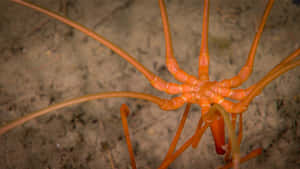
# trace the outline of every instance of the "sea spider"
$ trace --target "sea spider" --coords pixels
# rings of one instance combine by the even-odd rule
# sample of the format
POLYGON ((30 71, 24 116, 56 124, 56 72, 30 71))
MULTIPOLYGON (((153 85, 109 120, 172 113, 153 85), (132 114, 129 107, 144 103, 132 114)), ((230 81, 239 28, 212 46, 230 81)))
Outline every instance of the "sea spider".
MULTIPOLYGON (((235 164, 234 167, 238 168, 239 163, 260 154, 260 148, 254 151, 240 160, 239 153, 239 147, 242 137, 242 123, 239 123, 239 134, 237 139, 234 133, 235 123, 238 113, 241 122, 243 112, 246 111, 249 104, 269 82, 276 78, 283 73, 299 65, 300 61, 294 59, 300 54, 300 49, 296 50, 273 69, 261 80, 247 89, 231 89, 237 87, 247 80, 252 71, 255 53, 265 22, 273 4, 274 0, 269 1, 265 12, 249 54, 248 59, 245 65, 237 75, 231 79, 227 79, 220 81, 209 81, 208 70, 209 59, 207 43, 208 25, 208 0, 205 0, 201 45, 199 59, 199 68, 198 77, 193 76, 186 73, 179 67, 174 57, 168 25, 167 16, 163 0, 159 0, 160 7, 163 21, 166 44, 166 59, 168 71, 179 81, 183 84, 168 83, 152 73, 125 52, 93 32, 67 19, 24 1, 18 0, 13 1, 32 8, 49 15, 83 32, 97 40, 121 56, 129 62, 147 78, 154 88, 169 94, 181 94, 180 96, 169 99, 163 99, 153 96, 147 94, 130 92, 114 92, 104 93, 86 96, 57 104, 25 116, 25 117, 8 124, 1 128, 0 133, 1 134, 29 120, 42 115, 50 111, 70 105, 96 99, 114 97, 129 97, 138 98, 150 101, 159 105, 162 110, 172 110, 177 109, 187 102, 188 104, 178 131, 160 168, 165 168, 187 148, 191 145, 196 148, 204 131, 210 126, 215 142, 217 154, 222 154, 226 153, 225 159, 230 162, 223 168, 230 167, 232 159, 235 164), (195 133, 185 144, 175 152, 174 151, 189 108, 191 103, 197 104, 201 107, 202 115, 195 133), (225 144, 224 118, 229 134, 229 142, 226 149, 225 144), (234 102, 224 98, 230 98, 239 102, 234 102), (229 113, 231 116, 231 122, 229 122, 229 113)), ((133 168, 135 168, 135 162, 129 138, 126 117, 130 110, 125 106, 121 106, 121 114, 133 168)))

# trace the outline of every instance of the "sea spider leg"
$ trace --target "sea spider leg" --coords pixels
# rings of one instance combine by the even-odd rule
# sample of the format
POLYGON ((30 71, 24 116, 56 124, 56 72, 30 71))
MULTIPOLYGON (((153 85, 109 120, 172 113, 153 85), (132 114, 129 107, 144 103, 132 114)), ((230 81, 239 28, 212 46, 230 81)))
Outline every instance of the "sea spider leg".
MULTIPOLYGON (((202 29, 201 45, 200 49, 199 58, 198 78, 202 81, 208 81, 209 79, 209 59, 208 42, 207 44, 208 38, 208 32, 209 12, 209 0, 204 0, 202 29)), ((210 127, 215 141, 216 150, 218 154, 224 154, 225 152, 222 148, 222 147, 225 143, 225 139, 224 122, 222 118, 218 119, 219 120, 214 121, 210 127)), ((200 140, 198 137, 193 144, 194 149, 198 144, 200 140)), ((207 113, 202 111, 202 115, 203 114, 207 113)), ((200 121, 197 123, 200 124, 200 121)), ((198 128, 199 130, 199 125, 198 128)))
MULTIPOLYGON (((286 58, 279 64, 272 69, 267 75, 254 85, 252 86, 254 86, 250 93, 240 102, 235 105, 234 106, 235 110, 238 107, 242 107, 248 105, 254 98, 256 96, 261 92, 264 87, 276 78, 280 76, 282 74, 300 65, 300 59, 293 61, 292 60, 296 58, 300 53, 300 48, 299 48, 286 58)), ((239 113, 236 110, 232 112, 239 113)))
POLYGON ((104 93, 100 93, 87 95, 72 99, 56 104, 50 106, 46 108, 27 114, 24 116, 14 121, 8 123, 0 127, 0 136, 10 130, 18 126, 23 124, 28 121, 33 119, 44 115, 52 111, 53 111, 69 106, 93 100, 108 98, 114 98, 119 97, 119 98, 123 97, 132 98, 136 98, 146 100, 154 103, 160 106, 164 103, 164 100, 160 98, 150 95, 142 93, 132 92, 106 92, 104 93))
POLYGON ((225 125, 229 134, 229 136, 232 142, 233 146, 232 152, 234 160, 234 166, 238 167, 239 163, 240 163, 239 156, 239 146, 237 143, 237 139, 234 133, 234 131, 230 122, 229 117, 229 113, 226 113, 225 111, 220 105, 214 104, 209 110, 206 114, 201 117, 201 120, 205 122, 205 125, 200 128, 199 132, 196 133, 189 139, 176 151, 166 160, 162 163, 159 169, 164 169, 168 167, 174 160, 190 146, 192 145, 199 136, 201 137, 209 126, 210 126, 213 121, 215 121, 218 116, 221 115, 225 122, 225 125), (217 116, 217 112, 221 113, 217 116))
POLYGON ((128 106, 124 104, 123 103, 120 109, 121 116, 124 132, 126 138, 126 142, 127 144, 130 157, 132 169, 137 169, 135 159, 133 150, 130 138, 128 126, 127 117, 129 116, 130 112, 128 106))
POLYGON ((209 70, 209 61, 208 42, 208 31, 209 13, 209 0, 204 0, 203 15, 202 31, 201 44, 199 58, 199 62, 198 75, 200 80, 209 80, 209 74, 208 76, 209 70))
POLYGON ((296 50, 283 60, 269 72, 266 76, 267 76, 273 73, 282 67, 286 64, 291 62, 293 60, 298 56, 300 55, 300 48, 299 48, 296 50))
POLYGON ((157 76, 155 76, 155 78, 151 80, 150 81, 151 85, 158 90, 165 92, 169 94, 177 94, 189 92, 193 92, 198 91, 200 86, 191 85, 185 84, 179 84, 168 82, 165 81, 157 76))
POLYGON ((199 83, 199 80, 195 77, 186 73, 180 68, 174 56, 173 48, 170 30, 169 29, 169 25, 167 13, 165 5, 164 0, 159 0, 159 4, 160 8, 162 21, 164 30, 165 41, 166 55, 166 65, 169 71, 175 78, 176 79, 181 82, 191 84, 195 84, 199 83))
MULTIPOLYGON (((263 79, 259 82, 258 82, 255 84, 246 89, 231 89, 224 87, 219 87, 218 84, 214 87, 212 89, 215 93, 220 95, 224 97, 228 97, 235 100, 244 100, 248 95, 252 93, 253 89, 257 87, 256 86, 260 84, 263 79)), ((283 72, 279 74, 278 75, 278 76, 292 68, 296 67, 298 61, 293 61, 296 57, 300 55, 300 48, 296 50, 291 54, 283 60, 269 72, 267 74, 265 77, 265 79, 272 75, 273 74, 279 71, 283 72), (284 67, 288 66, 288 64, 290 68, 288 69, 284 67)), ((250 100, 248 98, 248 102, 250 103, 250 100)), ((275 79, 276 77, 272 78, 275 79)), ((272 80, 268 81, 271 82, 271 81, 272 80)), ((264 87, 259 87, 262 88, 264 87)), ((257 92, 256 95, 258 94, 257 92)))
POLYGON ((172 154, 176 148, 176 146, 178 142, 183 129, 189 112, 191 105, 189 102, 186 106, 185 110, 183 114, 179 125, 175 135, 171 143, 168 151, 163 161, 163 162, 167 160, 172 154))
POLYGON ((116 53, 130 63, 138 70, 150 81, 151 85, 158 89, 159 90, 164 91, 170 94, 177 94, 182 92, 183 90, 188 91, 192 91, 195 89, 191 86, 184 85, 180 85, 173 83, 169 83, 165 81, 151 72, 147 69, 121 48, 113 44, 109 41, 107 40, 103 37, 89 29, 75 22, 60 15, 35 5, 22 0, 12 0, 12 1, 22 5, 28 7, 45 14, 58 20, 82 32, 92 38, 96 40, 116 53))
POLYGON ((276 78, 280 76, 282 74, 300 65, 300 59, 297 60, 292 62, 287 63, 283 66, 282 66, 276 70, 272 72, 273 73, 266 76, 257 83, 256 83, 255 87, 249 95, 243 100, 239 103, 236 105, 245 105, 250 103, 253 99, 256 96, 261 92, 264 87, 276 78))
POLYGON ((179 108, 185 104, 183 103, 185 103, 192 98, 193 98, 193 93, 183 93, 181 96, 175 97, 169 100, 165 99, 163 103, 160 106, 161 109, 166 110, 174 110, 178 108, 179 108))
MULTIPOLYGON (((123 104, 120 109, 122 121, 123 126, 126 139, 126 144, 127 142, 128 149, 130 156, 131 161, 131 165, 133 169, 136 169, 136 164, 133 151, 129 134, 127 119, 128 116, 130 112, 129 111, 129 107, 128 109, 127 105, 123 104)), ((178 128, 167 153, 163 162, 163 163, 171 156, 175 149, 181 134, 190 109, 191 104, 187 104, 183 115, 178 128)))
POLYGON ((173 156, 171 156, 162 163, 158 169, 166 169, 175 159, 179 157, 180 153, 181 154, 193 143, 196 136, 196 135, 200 135, 200 137, 201 137, 209 126, 209 125, 207 122, 200 130, 200 131, 196 133, 190 138, 177 150, 171 155, 173 156))
POLYGON ((153 79, 154 78, 154 74, 153 74, 126 52, 120 48, 104 38, 91 30, 75 22, 60 15, 43 8, 25 1, 21 0, 10 0, 14 2, 30 8, 45 14, 58 20, 82 32, 92 38, 96 40, 102 44, 118 54, 126 60, 133 65, 149 79, 153 79))
MULTIPOLYGON (((264 87, 276 78, 280 76, 282 74, 300 65, 300 60, 296 60, 296 61, 289 62, 281 66, 270 74, 267 75, 257 83, 254 86, 252 90, 244 99, 237 103, 234 103, 224 99, 221 103, 218 103, 223 106, 226 111, 232 113, 237 113, 239 114, 245 111, 250 103, 254 98, 256 96, 261 92, 264 87)), ((221 96, 209 91, 207 91, 207 95, 208 93, 211 97, 210 98, 213 103, 215 103, 220 100, 221 96)))
POLYGON ((202 136, 206 130, 209 126, 211 122, 215 120, 216 116, 217 115, 210 113, 204 114, 206 115, 201 116, 200 120, 201 124, 197 125, 200 126, 199 129, 197 129, 194 135, 190 138, 176 151, 172 154, 168 156, 170 157, 164 159, 163 163, 160 165, 159 169, 164 169, 168 167, 178 156, 182 153, 191 145, 195 142, 197 141, 195 140, 201 139, 202 136), (202 126, 202 122, 204 122, 203 118, 206 117, 205 124, 206 125, 202 126))
POLYGON ((241 100, 249 94, 254 87, 255 86, 248 87, 250 88, 242 89, 232 89, 224 87, 219 87, 218 85, 211 87, 211 90, 217 94, 221 95, 221 96, 230 98, 236 100, 241 100))
POLYGON ((274 0, 269 0, 267 5, 260 25, 253 41, 252 44, 250 51, 248 55, 248 58, 246 63, 242 68, 238 74, 238 75, 230 79, 225 79, 220 82, 221 84, 221 86, 231 87, 232 88, 240 86, 242 83, 248 79, 252 72, 254 60, 258 44, 265 25, 266 21, 271 9, 274 2, 274 0))
MULTIPOLYGON (((194 139, 194 141, 192 145, 193 148, 197 148, 199 143, 201 139, 201 136, 203 135, 196 135, 194 139)), ((207 106, 201 106, 201 115, 202 113, 201 117, 203 117, 205 113, 206 114, 207 113, 210 107, 210 104, 207 104, 207 106)), ((195 134, 196 133, 200 131, 200 130, 203 126, 203 118, 199 118, 201 119, 199 120, 197 126, 195 134)))

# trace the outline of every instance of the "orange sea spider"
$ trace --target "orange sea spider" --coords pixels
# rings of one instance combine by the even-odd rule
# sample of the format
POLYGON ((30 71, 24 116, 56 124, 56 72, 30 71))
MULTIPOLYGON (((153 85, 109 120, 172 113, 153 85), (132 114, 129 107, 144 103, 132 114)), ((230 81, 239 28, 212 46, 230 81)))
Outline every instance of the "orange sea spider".
MULTIPOLYGON (((181 95, 170 99, 162 99, 148 94, 131 92, 113 92, 103 93, 85 96, 60 103, 27 115, 13 122, 7 124, 0 129, 0 134, 6 133, 5 132, 32 119, 45 114, 51 111, 71 105, 91 100, 114 97, 129 97, 142 99, 150 101, 156 104, 163 110, 172 110, 177 109, 188 103, 180 125, 168 152, 159 168, 166 168, 183 152, 190 146, 197 147, 202 135, 209 126, 214 138, 216 150, 217 154, 226 154, 225 159, 228 163, 222 168, 228 168, 232 166, 237 169, 240 163, 256 156, 260 154, 261 149, 256 149, 244 157, 240 157, 239 147, 242 137, 242 113, 247 110, 248 106, 255 96, 257 96, 266 85, 285 72, 299 65, 300 61, 295 59, 300 53, 300 49, 296 50, 268 73, 265 77, 255 84, 245 89, 232 89, 239 86, 248 79, 251 74, 253 68, 254 58, 259 40, 262 33, 268 15, 275 0, 269 0, 266 9, 249 53, 247 62, 240 71, 237 76, 217 82, 218 81, 210 81, 208 73, 209 57, 207 41, 208 37, 208 32, 209 0, 204 1, 203 21, 201 43, 198 66, 199 65, 198 77, 186 73, 179 67, 173 54, 173 50, 167 15, 164 2, 163 0, 159 0, 159 2, 164 29, 166 45, 166 64, 169 71, 181 84, 171 83, 165 81, 151 72, 124 51, 101 36, 90 30, 74 22, 59 15, 27 2, 20 0, 11 0, 46 14, 71 26, 95 39, 118 54, 130 63, 146 77, 154 88, 169 94, 176 94, 181 95), (176 146, 188 112, 191 104, 196 104, 200 106, 202 115, 200 119, 196 130, 193 136, 186 141, 179 149, 175 151, 176 146), (239 118, 239 133, 237 138, 234 133, 237 115, 239 118), (225 144, 225 125, 228 130, 229 136, 229 142, 225 144), (231 102, 228 98, 235 100, 231 102)), ((124 104, 121 108, 121 115, 129 151, 130 155, 132 168, 136 168, 133 152, 129 136, 128 127, 126 119, 129 113, 128 109, 124 104)))

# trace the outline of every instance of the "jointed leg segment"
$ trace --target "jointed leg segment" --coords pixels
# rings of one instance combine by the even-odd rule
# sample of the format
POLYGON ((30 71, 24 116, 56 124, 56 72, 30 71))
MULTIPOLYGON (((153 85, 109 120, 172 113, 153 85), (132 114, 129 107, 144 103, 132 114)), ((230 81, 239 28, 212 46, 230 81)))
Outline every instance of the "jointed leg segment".
POLYGON ((130 112, 129 111, 129 107, 128 109, 127 105, 123 104, 120 109, 121 116, 124 132, 126 138, 126 142, 127 144, 130 157, 131 161, 131 165, 133 169, 137 169, 136 166, 136 165, 133 149, 131 143, 129 132, 127 118, 130 112))
MULTIPOLYGON (((151 83, 153 85, 160 90, 168 92, 171 94, 176 94, 179 92, 175 92, 180 91, 182 87, 177 85, 177 84, 168 83, 163 80, 159 77, 154 74, 146 68, 135 59, 122 49, 95 32, 75 22, 60 15, 38 6, 27 2, 22 0, 11 0, 17 3, 33 9, 56 19, 74 28, 82 32, 88 36, 96 40, 119 55, 123 58, 130 63, 146 77, 151 83), (177 90, 173 92, 169 89, 165 87, 169 85, 173 88, 171 89, 177 90), (155 84, 156 81, 160 83, 161 84, 155 84)), ((187 89, 185 90, 189 90, 191 89, 187 89)))
POLYGON ((264 28, 266 21, 271 9, 274 2, 274 0, 269 0, 266 8, 260 25, 256 34, 250 50, 246 64, 244 66, 238 74, 238 75, 234 77, 231 79, 226 79, 222 81, 221 82, 221 86, 232 87, 232 88, 240 86, 242 83, 248 79, 252 72, 253 65, 257 47, 264 28))
POLYGON ((195 77, 184 72, 179 66, 174 56, 173 47, 171 38, 171 34, 169 29, 169 25, 168 18, 165 5, 164 0, 158 0, 160 8, 164 31, 166 46, 166 64, 169 71, 177 80, 184 83, 195 84, 199 83, 199 80, 195 77))
POLYGON ((209 60, 208 43, 208 31, 209 13, 209 0, 204 0, 203 17, 202 31, 201 44, 199 58, 199 66, 198 71, 199 79, 202 80, 209 80, 209 72, 208 68, 209 64, 209 60))

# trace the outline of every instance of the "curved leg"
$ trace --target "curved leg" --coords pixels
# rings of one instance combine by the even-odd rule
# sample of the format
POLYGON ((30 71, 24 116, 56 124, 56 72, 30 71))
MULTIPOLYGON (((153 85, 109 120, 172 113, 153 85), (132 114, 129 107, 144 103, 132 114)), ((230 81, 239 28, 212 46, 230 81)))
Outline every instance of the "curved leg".
POLYGON ((160 108, 163 110, 173 110, 177 109, 182 106, 189 100, 187 99, 189 99, 193 97, 193 93, 185 93, 180 96, 176 97, 173 98, 168 100, 168 99, 163 100, 162 104, 160 104, 160 108))
POLYGON ((89 29, 75 22, 60 15, 38 6, 22 0, 12 0, 12 1, 22 5, 28 7, 45 14, 58 20, 82 32, 92 38, 96 40, 116 53, 122 57, 130 63, 135 67, 149 79, 153 78, 154 74, 152 73, 142 65, 126 52, 103 37, 89 29))
POLYGON ((300 59, 298 59, 298 60, 287 63, 282 66, 281 66, 277 69, 271 72, 273 73, 267 75, 257 83, 256 82, 255 86, 250 94, 239 103, 238 102, 237 106, 244 105, 248 105, 253 99, 256 96, 260 93, 265 86, 278 77, 284 73, 298 66, 300 66, 300 59))
POLYGON ((253 65, 256 52, 259 41, 265 25, 266 21, 271 9, 274 2, 274 0, 269 0, 264 13, 261 23, 253 41, 250 51, 248 55, 248 58, 246 63, 240 71, 237 76, 234 77, 230 79, 226 79, 221 81, 221 85, 223 86, 230 87, 237 87, 242 84, 242 83, 248 79, 252 72, 253 65))
POLYGON ((69 106, 93 100, 108 98, 121 97, 137 98, 147 100, 156 104, 160 106, 161 105, 163 104, 164 100, 157 97, 146 94, 134 92, 108 92, 104 93, 92 94, 76 98, 52 105, 46 108, 27 114, 24 116, 14 121, 8 123, 0 127, 0 136, 10 130, 31 120, 38 117, 45 115, 50 112, 53 111, 69 106))
POLYGON ((123 103, 120 109, 120 110, 122 121, 124 132, 126 138, 126 142, 127 144, 130 157, 132 169, 137 169, 135 159, 133 150, 130 138, 128 126, 127 118, 130 113, 128 106, 124 104, 123 103))
POLYGON ((247 110, 247 108, 250 103, 254 98, 256 96, 261 92, 263 88, 273 80, 278 77, 282 74, 298 66, 300 66, 300 60, 296 60, 285 64, 281 66, 276 70, 266 76, 257 83, 254 86, 250 93, 239 102, 238 103, 234 103, 230 101, 226 100, 221 96, 208 91, 206 94, 210 98, 211 102, 216 103, 222 105, 227 112, 234 113, 241 113, 247 110))
POLYGON ((22 0, 12 0, 12 1, 30 8, 45 14, 58 20, 82 32, 88 36, 96 40, 116 53, 130 63, 146 77, 154 87, 158 85, 154 82, 157 81, 160 83, 158 87, 159 90, 166 91, 170 93, 171 94, 177 94, 181 89, 180 85, 174 84, 169 84, 151 72, 147 69, 121 48, 115 45, 111 42, 105 39, 105 38, 89 29, 73 21, 53 12, 22 0), (169 85, 174 91, 171 90, 169 89, 165 87, 169 85))
POLYGON ((164 30, 166 54, 166 64, 169 71, 177 80, 184 83, 195 84, 199 83, 199 80, 195 77, 184 72, 179 66, 174 56, 173 51, 173 47, 171 38, 171 34, 169 29, 169 25, 168 18, 165 5, 164 0, 158 0, 160 8, 162 20, 164 30))
POLYGON ((283 60, 269 72, 268 73, 266 76, 267 76, 275 72, 285 65, 286 64, 290 62, 296 58, 298 56, 300 56, 300 48, 299 48, 296 50, 291 54, 283 60))

